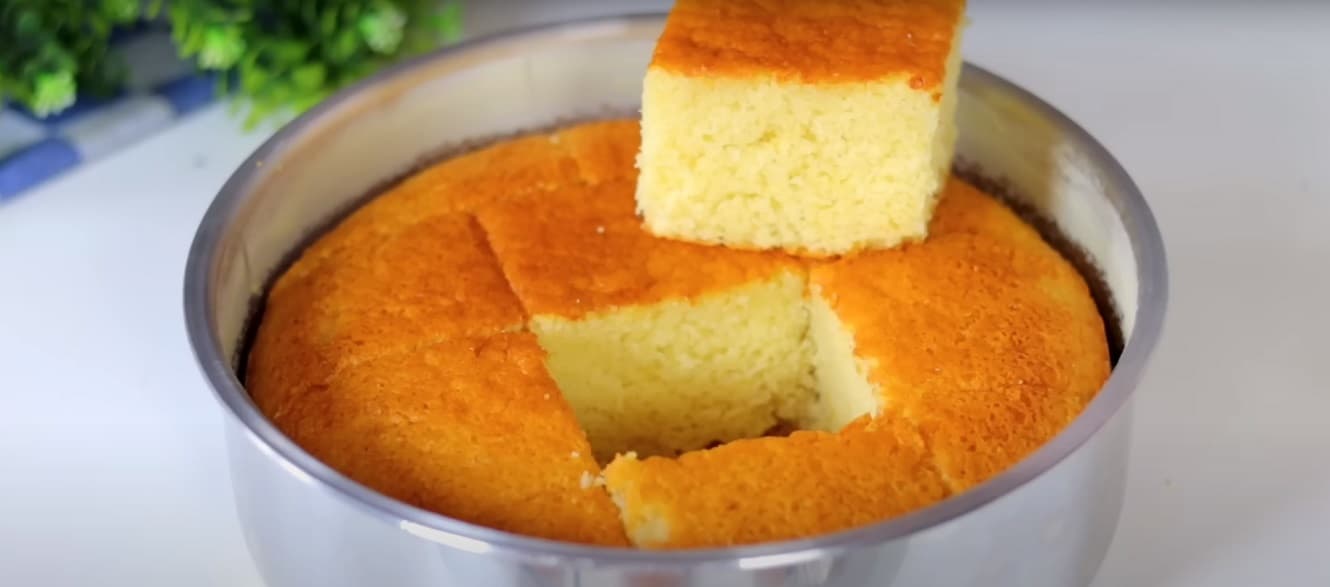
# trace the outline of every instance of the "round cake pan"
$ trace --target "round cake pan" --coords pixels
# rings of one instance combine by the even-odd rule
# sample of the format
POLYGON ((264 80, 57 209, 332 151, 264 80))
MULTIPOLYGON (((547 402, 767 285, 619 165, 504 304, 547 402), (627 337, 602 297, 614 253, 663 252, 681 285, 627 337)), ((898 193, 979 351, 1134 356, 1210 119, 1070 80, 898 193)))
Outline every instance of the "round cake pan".
POLYGON ((1113 157, 1087 133, 1040 99, 984 70, 967 65, 960 80, 958 165, 1058 229, 1092 268, 1106 310, 1115 316, 1115 372, 1081 417, 1037 452, 979 487, 912 514, 854 530, 802 540, 734 548, 665 552, 587 547, 517 536, 453 520, 386 498, 323 465, 281 434, 256 408, 237 377, 248 329, 267 283, 301 247, 374 190, 452 148, 567 122, 637 111, 645 68, 663 24, 664 15, 642 15, 563 23, 467 42, 394 67, 329 99, 276 133, 233 174, 204 216, 188 258, 184 285, 186 320, 193 350, 224 411, 236 505, 250 551, 266 581, 274 587, 391 585, 578 586, 751 586, 974 585, 1026 587, 1084 585, 1092 579, 1114 534, 1122 499, 1130 429, 1130 400, 1161 332, 1166 299, 1166 267, 1162 240, 1145 200, 1113 157))

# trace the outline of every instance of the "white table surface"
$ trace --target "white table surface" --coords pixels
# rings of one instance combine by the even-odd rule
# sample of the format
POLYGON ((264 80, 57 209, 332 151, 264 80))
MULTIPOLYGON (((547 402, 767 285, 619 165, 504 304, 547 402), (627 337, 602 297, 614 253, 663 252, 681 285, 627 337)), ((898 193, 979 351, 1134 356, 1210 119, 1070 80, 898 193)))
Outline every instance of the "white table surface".
MULTIPOLYGON (((1116 153, 1146 192, 1164 231, 1171 263, 1173 295, 1165 340, 1140 394, 1128 492, 1119 533, 1095 587, 1168 586, 1330 585, 1330 388, 1321 372, 1330 359, 1330 3, 1290 0, 1250 6, 1214 1, 1206 13, 1128 2, 1115 9, 1084 3, 973 2, 967 58, 1027 86, 1072 115, 1116 153)), ((224 178, 264 136, 241 133, 222 108, 213 108, 158 136, 0 207, 0 585, 260 585, 239 535, 221 445, 221 413, 197 372, 184 335, 180 289, 186 250, 200 216, 224 178)))

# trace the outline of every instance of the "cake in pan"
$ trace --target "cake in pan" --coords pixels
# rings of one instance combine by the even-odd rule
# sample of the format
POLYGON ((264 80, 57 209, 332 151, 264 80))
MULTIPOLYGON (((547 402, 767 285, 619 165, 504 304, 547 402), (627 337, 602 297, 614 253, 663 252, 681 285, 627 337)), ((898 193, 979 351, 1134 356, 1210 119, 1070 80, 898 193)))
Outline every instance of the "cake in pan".
POLYGON ((509 139, 420 171, 349 216, 309 247, 271 287, 248 360, 246 385, 261 410, 300 446, 346 476, 397 499, 457 519, 525 535, 589 544, 665 549, 727 546, 812 536, 896 517, 966 490, 1016 463, 1064 428, 1094 396, 1110 372, 1105 328, 1083 277, 1033 230, 999 201, 954 176, 943 183, 925 240, 827 259, 712 245, 655 236, 635 214, 637 120, 598 121, 509 139))

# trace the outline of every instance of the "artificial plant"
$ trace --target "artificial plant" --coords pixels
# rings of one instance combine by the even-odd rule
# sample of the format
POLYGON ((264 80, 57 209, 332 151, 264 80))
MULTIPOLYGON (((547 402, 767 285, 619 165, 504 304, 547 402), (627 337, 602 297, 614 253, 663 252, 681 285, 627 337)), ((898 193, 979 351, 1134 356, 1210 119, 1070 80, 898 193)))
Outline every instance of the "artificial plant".
POLYGON ((46 116, 63 110, 73 104, 79 92, 94 95, 104 95, 113 91, 124 81, 126 65, 108 50, 113 28, 137 21, 143 13, 139 0, 1 0, 0 5, 0 100, 18 102, 39 116, 46 116))
POLYGON ((367 75, 386 64, 456 38, 460 31, 460 4, 452 0, 157 0, 2 0, 0 8, 0 99, 17 101, 39 116, 52 115, 69 106, 80 93, 106 94, 124 82, 125 66, 109 49, 112 30, 145 19, 161 18, 170 28, 178 53, 201 69, 218 72, 222 90, 240 99, 237 103, 248 107, 247 126, 280 111, 303 111, 336 90, 367 75))

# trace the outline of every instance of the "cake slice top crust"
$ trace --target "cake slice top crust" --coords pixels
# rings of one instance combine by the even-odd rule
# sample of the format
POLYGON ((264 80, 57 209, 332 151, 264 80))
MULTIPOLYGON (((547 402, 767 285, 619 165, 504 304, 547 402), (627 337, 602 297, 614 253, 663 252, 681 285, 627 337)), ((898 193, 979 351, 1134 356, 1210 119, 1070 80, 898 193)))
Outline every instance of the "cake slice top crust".
POLYGON ((965 0, 679 0, 671 11, 653 56, 652 67, 687 76, 742 78, 767 75, 779 80, 814 84, 875 81, 904 75, 913 89, 933 91, 942 85, 954 37, 965 11, 965 0))
POLYGON ((603 545, 627 545, 617 510, 604 490, 588 482, 601 473, 574 415, 543 367, 544 355, 532 334, 498 334, 482 339, 455 339, 369 360, 344 370, 311 391, 298 405, 274 418, 275 423, 316 458, 361 483, 398 500, 465 521, 535 537, 603 545))
POLYGON ((839 433, 798 431, 787 437, 770 437, 735 441, 712 449, 687 453, 676 459, 654 457, 642 460, 620 457, 606 468, 607 488, 621 505, 625 525, 635 545, 647 548, 717 547, 759 543, 810 536, 857 527, 906 513, 949 496, 949 491, 929 461, 926 448, 912 426, 899 421, 861 418, 839 433))
POLYGON ((646 232, 635 212, 633 182, 621 179, 594 185, 568 185, 548 193, 518 196, 480 209, 477 215, 512 287, 531 315, 554 315, 572 319, 620 307, 676 299, 692 299, 777 275, 781 271, 801 271, 801 261, 782 253, 741 251, 658 238, 646 232))
POLYGON ((869 252, 812 268, 810 280, 853 334, 857 355, 875 364, 868 377, 879 391, 883 414, 900 416, 917 425, 940 471, 957 491, 985 480, 1023 458, 1058 433, 1079 414, 1108 378, 1110 366, 1104 326, 1087 286, 1075 269, 1005 206, 954 178, 943 196, 929 241, 897 250, 869 252))

